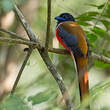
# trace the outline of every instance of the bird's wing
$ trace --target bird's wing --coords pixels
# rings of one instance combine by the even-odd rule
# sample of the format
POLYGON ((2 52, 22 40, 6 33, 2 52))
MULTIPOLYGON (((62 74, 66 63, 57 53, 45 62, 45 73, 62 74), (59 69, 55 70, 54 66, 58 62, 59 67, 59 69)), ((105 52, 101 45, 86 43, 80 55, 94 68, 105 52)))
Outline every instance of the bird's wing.
POLYGON ((78 39, 76 35, 72 34, 67 31, 66 32, 66 28, 65 30, 62 25, 59 25, 58 30, 58 35, 67 47, 75 54, 81 57, 84 57, 84 55, 80 48, 79 49, 78 43, 78 39))
POLYGON ((88 39, 87 39, 83 30, 79 25, 72 21, 65 21, 67 22, 63 22, 63 23, 59 25, 59 31, 60 37, 61 35, 65 43, 67 43, 67 47, 69 45, 70 48, 71 46, 73 50, 73 47, 76 51, 76 47, 78 51, 76 52, 80 53, 77 55, 82 56, 82 52, 84 56, 87 56, 88 54, 88 47, 89 43, 88 45, 88 39))

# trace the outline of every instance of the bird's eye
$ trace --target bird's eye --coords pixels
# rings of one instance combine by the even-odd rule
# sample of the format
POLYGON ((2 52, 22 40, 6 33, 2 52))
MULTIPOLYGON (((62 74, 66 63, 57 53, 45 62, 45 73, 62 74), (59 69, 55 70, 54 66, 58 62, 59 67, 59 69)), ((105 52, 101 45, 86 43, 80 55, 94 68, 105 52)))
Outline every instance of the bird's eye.
POLYGON ((63 18, 67 18, 64 14, 63 18))

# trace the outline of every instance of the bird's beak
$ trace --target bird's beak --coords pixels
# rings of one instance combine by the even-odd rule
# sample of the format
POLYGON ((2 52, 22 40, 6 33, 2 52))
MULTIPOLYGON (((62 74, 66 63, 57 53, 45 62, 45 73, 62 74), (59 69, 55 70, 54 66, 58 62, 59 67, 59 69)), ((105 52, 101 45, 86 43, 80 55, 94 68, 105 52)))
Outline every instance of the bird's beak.
POLYGON ((65 21, 65 19, 61 17, 57 16, 56 18, 55 16, 55 20, 57 20, 60 21, 58 20, 65 21))

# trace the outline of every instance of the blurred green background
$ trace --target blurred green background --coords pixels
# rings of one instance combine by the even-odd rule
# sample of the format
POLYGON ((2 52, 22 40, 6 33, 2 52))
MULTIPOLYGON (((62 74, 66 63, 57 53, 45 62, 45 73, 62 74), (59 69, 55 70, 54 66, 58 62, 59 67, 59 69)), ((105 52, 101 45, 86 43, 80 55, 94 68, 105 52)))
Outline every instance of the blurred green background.
MULTIPOLYGON (((6 43, 0 43, 0 86, 0 110, 66 110, 66 106, 62 100, 62 96, 56 82, 48 70, 36 49, 34 50, 23 72, 22 76, 16 89, 15 95, 10 97, 9 94, 10 92, 18 72, 27 53, 22 50, 26 47, 25 46, 6 43)), ((109 58, 110 56, 110 31, 110 5, 109 0, 68 0, 52 0, 52 11, 51 22, 52 20, 51 29, 51 35, 50 42, 49 46, 56 48, 63 48, 57 41, 55 36, 56 22, 53 18, 63 12, 68 12, 72 14, 76 18, 76 22, 81 25, 85 32, 89 40, 90 46, 90 50, 96 54, 105 56, 109 58)), ((89 74, 90 96, 90 100, 87 101, 91 103, 91 110, 110 110, 110 100, 109 102, 110 96, 110 65, 99 61, 94 59, 90 56, 88 65, 89 69, 89 74)), ((47 10, 47 0, 16 0, 17 4, 22 11, 26 19, 30 25, 37 37, 44 46, 45 42, 46 26, 47 10)), ((75 72, 74 65, 72 61, 70 56, 64 55, 60 55, 49 53, 51 59, 53 63, 56 67, 58 71, 62 76, 67 89, 68 89, 70 95, 75 109, 84 110, 83 105, 80 105, 79 91, 78 88, 77 75, 75 72)), ((28 38, 25 32, 18 19, 12 10, 11 0, 0 0, 0 27, 4 28, 17 33, 28 38)), ((0 37, 10 37, 10 36, 0 31, 0 37)))

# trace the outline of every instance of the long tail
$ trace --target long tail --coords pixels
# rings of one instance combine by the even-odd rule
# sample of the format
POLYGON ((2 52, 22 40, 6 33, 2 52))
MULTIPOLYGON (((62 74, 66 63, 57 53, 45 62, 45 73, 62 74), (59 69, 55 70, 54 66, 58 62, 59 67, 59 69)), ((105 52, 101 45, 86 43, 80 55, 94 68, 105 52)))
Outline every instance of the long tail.
POLYGON ((87 66, 88 58, 81 58, 77 56, 74 56, 73 52, 71 52, 72 59, 74 60, 74 63, 76 67, 76 70, 78 74, 78 79, 79 85, 80 97, 81 101, 85 99, 87 95, 88 97, 89 94, 89 88, 88 77, 88 73, 87 66))

